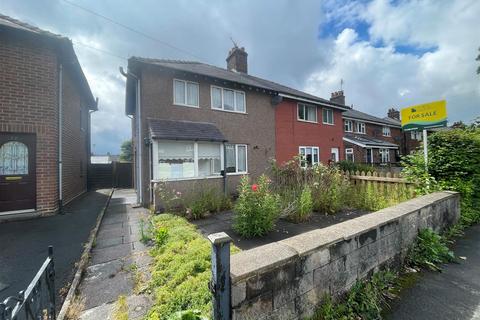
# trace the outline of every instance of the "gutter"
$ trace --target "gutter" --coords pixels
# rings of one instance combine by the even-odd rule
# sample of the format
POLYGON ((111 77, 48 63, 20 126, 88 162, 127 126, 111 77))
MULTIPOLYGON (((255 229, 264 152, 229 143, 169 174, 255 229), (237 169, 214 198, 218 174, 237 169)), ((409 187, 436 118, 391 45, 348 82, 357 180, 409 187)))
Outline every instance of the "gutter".
POLYGON ((375 124, 377 125, 384 126, 392 127, 401 129, 401 126, 393 124, 387 123, 377 122, 368 120, 364 120, 359 118, 355 118, 346 116, 342 116, 343 119, 346 120, 350 120, 360 122, 375 124))
POLYGON ((63 145, 62 147, 63 141, 63 65, 59 63, 58 86, 59 84, 58 95, 58 209, 60 214, 64 214, 63 209, 63 157, 62 152, 63 154, 63 145))
POLYGON ((342 110, 346 111, 351 109, 350 108, 346 106, 344 107, 338 106, 340 105, 330 104, 326 103, 308 99, 281 93, 279 93, 278 96, 295 100, 299 101, 306 102, 314 104, 342 110))
POLYGON ((119 68, 121 74, 126 78, 131 77, 136 80, 136 111, 135 115, 137 120, 136 126, 137 136, 137 157, 136 161, 138 168, 138 173, 136 178, 138 178, 137 183, 137 202, 142 205, 143 202, 143 195, 142 176, 143 178, 142 169, 142 159, 143 143, 141 125, 141 96, 140 98, 141 87, 140 80, 137 75, 134 74, 127 70, 127 72, 124 71, 123 67, 119 68))
POLYGON ((345 141, 354 144, 363 148, 370 148, 389 149, 399 149, 399 147, 397 146, 392 146, 374 145, 368 145, 360 143, 346 137, 343 137, 343 141, 345 141))

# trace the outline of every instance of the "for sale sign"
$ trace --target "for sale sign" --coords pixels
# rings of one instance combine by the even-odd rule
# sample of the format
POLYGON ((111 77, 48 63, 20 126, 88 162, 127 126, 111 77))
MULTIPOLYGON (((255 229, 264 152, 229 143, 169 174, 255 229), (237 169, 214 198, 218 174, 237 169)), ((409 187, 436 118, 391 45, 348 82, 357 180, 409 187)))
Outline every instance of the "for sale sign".
POLYGON ((442 127, 447 125, 447 121, 446 100, 441 100, 432 102, 408 107, 401 110, 401 119, 402 129, 406 131, 417 130, 422 130, 431 128, 442 127))

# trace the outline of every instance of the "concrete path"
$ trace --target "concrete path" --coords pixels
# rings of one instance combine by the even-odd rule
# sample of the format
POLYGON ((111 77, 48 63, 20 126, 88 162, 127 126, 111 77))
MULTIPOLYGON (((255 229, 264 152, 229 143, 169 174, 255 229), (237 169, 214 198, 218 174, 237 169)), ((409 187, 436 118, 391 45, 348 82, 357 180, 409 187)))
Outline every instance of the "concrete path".
POLYGON ((56 276, 55 278, 57 293, 72 280, 75 270, 75 264, 79 259, 83 251, 83 245, 87 242, 90 232, 95 225, 97 217, 106 203, 110 190, 99 190, 90 192, 76 199, 64 208, 66 214, 28 220, 0 223, 0 302, 10 295, 17 295, 19 290, 24 290, 33 278, 47 256, 47 249, 49 245, 53 245, 56 276))
POLYGON ((397 320, 419 319, 424 320, 480 320, 480 224, 466 231, 465 237, 457 241, 453 249, 457 256, 466 257, 466 261, 460 259, 460 263, 446 265, 441 273, 428 272, 423 275, 414 286, 403 291, 399 300, 392 305, 392 310, 386 319, 397 320))
POLYGON ((88 267, 79 289, 79 297, 84 309, 80 316, 81 320, 112 319, 118 297, 126 295, 129 312, 129 320, 142 318, 151 305, 149 297, 140 293, 141 285, 147 281, 149 272, 148 267, 151 260, 146 247, 140 242, 141 236, 141 223, 148 218, 149 212, 143 208, 133 208, 136 198, 134 190, 115 190, 100 227, 88 267))

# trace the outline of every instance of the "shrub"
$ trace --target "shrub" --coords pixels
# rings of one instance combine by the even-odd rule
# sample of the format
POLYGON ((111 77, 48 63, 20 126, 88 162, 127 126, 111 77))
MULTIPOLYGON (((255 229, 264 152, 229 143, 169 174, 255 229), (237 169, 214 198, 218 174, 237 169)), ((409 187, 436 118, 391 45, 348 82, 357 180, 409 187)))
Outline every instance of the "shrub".
POLYGON ((312 213, 313 207, 312 193, 310 188, 309 186, 305 186, 302 191, 298 200, 298 204, 296 210, 288 217, 295 222, 300 222, 308 220, 312 213))
POLYGON ((416 243, 409 253, 407 260, 408 264, 415 267, 427 268, 433 271, 440 271, 441 269, 439 265, 445 263, 454 261, 455 259, 454 253, 448 248, 446 239, 430 229, 425 229, 419 232, 416 243))
POLYGON ((344 160, 337 162, 336 165, 339 169, 343 171, 355 172, 357 171, 362 172, 373 172, 376 170, 373 166, 365 164, 361 164, 350 161, 344 160))
POLYGON ((327 214, 331 214, 342 210, 345 206, 346 202, 345 200, 350 183, 336 167, 328 167, 320 164, 312 169, 314 180, 312 186, 314 202, 314 211, 321 212, 327 214))
POLYGON ((269 180, 264 174, 258 178, 257 184, 250 185, 248 177, 244 176, 242 179, 238 189, 239 193, 239 197, 234 207, 234 222, 233 226, 234 230, 242 236, 248 238, 264 235, 273 229, 275 222, 279 215, 279 197, 271 192, 269 188, 269 180))

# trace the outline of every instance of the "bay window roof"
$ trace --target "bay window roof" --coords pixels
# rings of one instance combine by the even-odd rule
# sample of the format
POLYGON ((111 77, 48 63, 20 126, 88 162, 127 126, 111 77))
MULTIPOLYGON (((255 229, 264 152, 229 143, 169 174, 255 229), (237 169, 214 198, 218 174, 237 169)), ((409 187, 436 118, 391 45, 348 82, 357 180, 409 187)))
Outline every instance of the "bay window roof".
POLYGON ((156 139, 173 140, 196 141, 226 142, 227 140, 219 129, 212 123, 177 120, 153 119, 148 119, 148 124, 151 138, 156 139))

